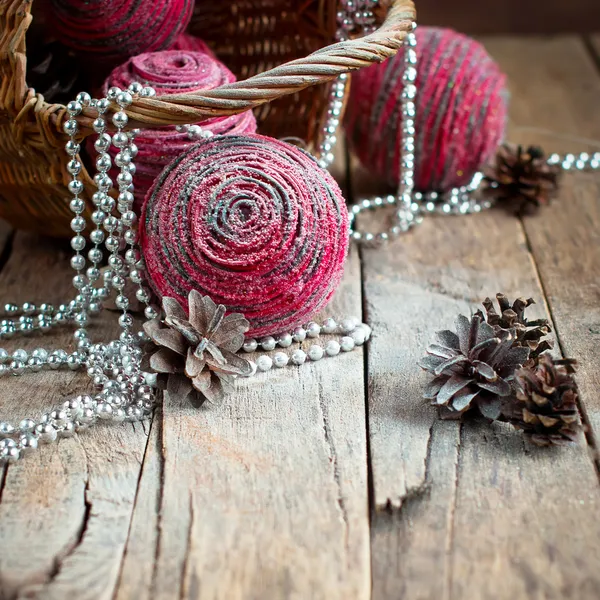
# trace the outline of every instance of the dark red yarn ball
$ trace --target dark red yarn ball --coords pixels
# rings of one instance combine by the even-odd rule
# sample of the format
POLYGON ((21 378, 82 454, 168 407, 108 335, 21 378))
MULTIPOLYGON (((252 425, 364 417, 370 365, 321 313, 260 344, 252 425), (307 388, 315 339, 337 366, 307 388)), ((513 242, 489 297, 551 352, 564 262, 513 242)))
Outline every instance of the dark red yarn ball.
MULTIPOLYGON (((422 191, 445 191, 468 183, 476 171, 492 157, 504 136, 507 123, 508 93, 506 89, 506 77, 480 43, 448 29, 420 27, 416 30, 417 46, 417 61, 415 135, 415 187, 422 191)), ((393 186, 399 183, 401 155, 401 99, 404 88, 404 49, 394 57, 383 63, 359 71, 353 75, 345 122, 345 126, 352 148, 366 167, 393 186)))
POLYGON ((285 142, 257 135, 245 136, 219 136, 198 144, 180 156, 163 171, 148 194, 140 220, 140 243, 151 287, 159 297, 170 296, 185 304, 190 290, 195 289, 228 307, 231 312, 242 312, 251 323, 250 335, 258 336, 290 331, 296 326, 304 324, 330 300, 341 279, 349 241, 348 213, 340 189, 330 174, 319 167, 315 159, 307 153, 285 142))
MULTIPOLYGON (((173 50, 144 54, 131 58, 112 72, 104 84, 103 94, 113 85, 125 90, 133 81, 143 82, 153 87, 158 95, 181 93, 212 89, 236 80, 235 76, 209 51, 173 50)), ((148 190, 164 167, 185 150, 195 144, 198 140, 191 140, 186 133, 179 133, 173 126, 141 130, 135 140, 138 150, 134 180, 134 194, 138 212, 148 190)), ((212 118, 200 124, 203 128, 212 132, 216 135, 236 135, 256 132, 256 121, 252 112, 248 111, 241 114, 225 117, 212 118)), ((189 35, 179 37, 178 45, 199 48, 206 47, 202 41, 189 35)), ((91 138, 87 149, 93 154, 93 142, 91 138)), ((113 158, 117 149, 111 148, 113 158)))
POLYGON ((194 0, 50 0, 47 4, 47 16, 53 32, 62 43, 74 49, 103 60, 117 60, 145 52, 157 51, 172 47, 176 39, 187 27, 192 16, 194 0))

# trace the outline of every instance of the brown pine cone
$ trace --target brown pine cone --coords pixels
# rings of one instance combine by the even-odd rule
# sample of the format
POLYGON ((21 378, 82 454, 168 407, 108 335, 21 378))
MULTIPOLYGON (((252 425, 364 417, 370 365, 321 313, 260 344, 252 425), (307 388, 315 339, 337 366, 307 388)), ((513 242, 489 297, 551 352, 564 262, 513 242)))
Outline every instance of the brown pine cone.
POLYGON ((485 181, 488 187, 484 191, 485 196, 494 198, 499 201, 516 203, 520 213, 529 208, 537 208, 550 203, 558 189, 561 170, 560 165, 549 165, 542 150, 538 147, 531 146, 525 149, 521 146, 516 146, 509 144, 504 144, 497 151, 495 164, 484 168, 485 181))
POLYGON ((511 384, 515 371, 527 361, 529 354, 528 347, 513 347, 516 334, 515 329, 495 331, 493 327, 486 322, 480 312, 470 319, 459 314, 456 323, 458 334, 448 330, 437 332, 436 336, 439 343, 430 345, 427 350, 428 354, 419 363, 422 368, 436 376, 425 389, 424 397, 436 405, 447 409, 445 416, 459 416, 471 409, 476 409, 485 417, 493 420, 499 417, 505 400, 514 393, 511 384))
POLYGON ((527 346, 530 350, 530 360, 534 359, 542 353, 553 348, 552 340, 543 339, 550 334, 552 330, 550 323, 547 319, 542 319, 530 321, 525 317, 525 310, 530 306, 535 303, 533 299, 518 298, 511 304, 505 294, 499 293, 496 296, 500 312, 497 312, 493 302, 490 298, 486 298, 482 303, 486 312, 485 319, 497 332, 501 330, 516 330, 515 346, 527 346))
POLYGON ((206 400, 217 404, 231 391, 236 377, 247 377, 255 373, 256 365, 245 358, 236 354, 244 344, 244 334, 249 328, 249 322, 240 313, 225 314, 226 310, 223 305, 216 305, 209 297, 192 290, 188 297, 189 315, 174 298, 162 297, 164 320, 159 317, 144 324, 144 330, 152 341, 147 358, 151 370, 159 374, 159 384, 170 393, 187 398, 196 407, 200 407, 206 400))
POLYGON ((504 407, 503 412, 508 421, 516 428, 523 431, 534 444, 541 446, 562 445, 575 441, 581 428, 578 417, 577 402, 578 394, 573 375, 576 363, 572 360, 554 360, 548 353, 540 356, 535 366, 522 368, 515 375, 516 393, 504 407))

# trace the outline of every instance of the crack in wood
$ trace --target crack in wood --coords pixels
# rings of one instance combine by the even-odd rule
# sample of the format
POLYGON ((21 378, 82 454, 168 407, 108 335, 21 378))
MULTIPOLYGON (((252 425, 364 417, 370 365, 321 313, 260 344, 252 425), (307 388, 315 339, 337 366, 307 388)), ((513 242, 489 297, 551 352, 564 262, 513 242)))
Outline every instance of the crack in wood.
POLYGON ((1 466, 0 479, 0 503, 2 502, 2 498, 6 483, 8 471, 8 465, 5 464, 1 466))
POLYGON ((333 479, 337 488, 337 504, 344 527, 344 546, 347 556, 349 549, 349 521, 341 484, 341 479, 339 467, 339 460, 332 437, 329 422, 329 417, 321 383, 319 383, 319 404, 321 412, 323 427, 325 444, 328 450, 329 460, 332 466, 333 474, 333 479))
POLYGON ((0 271, 2 271, 4 267, 7 263, 12 253, 14 239, 15 235, 15 231, 13 230, 6 235, 5 243, 0 252, 0 271))
MULTIPOLYGON (((117 596, 123 576, 123 570, 128 551, 134 515, 139 495, 143 472, 143 467, 147 454, 149 451, 150 433, 154 424, 155 413, 149 422, 148 432, 144 426, 143 429, 147 437, 138 477, 136 485, 136 490, 131 512, 131 517, 129 523, 127 535, 125 544, 119 567, 119 573, 116 580, 116 584, 113 593, 113 600, 117 596)), ((131 424, 135 433, 135 424, 133 421, 131 424)), ((142 421, 137 423, 140 424, 144 425, 144 421, 142 421)))
POLYGON ((459 432, 454 463, 454 482, 452 500, 449 506, 448 512, 446 532, 445 559, 445 564, 446 576, 444 584, 444 591, 443 600, 452 600, 453 571, 451 562, 453 553, 454 545, 455 518, 460 472, 461 446, 463 431, 463 425, 459 422, 459 432))
POLYGON ((85 463, 86 467, 85 478, 85 485, 83 491, 83 496, 84 514, 75 540, 60 554, 54 557, 54 561, 51 569, 45 582, 40 586, 40 590, 47 588, 54 582, 61 572, 65 561, 74 554, 82 543, 90 522, 92 507, 92 503, 89 498, 90 481, 89 458, 84 445, 78 440, 85 456, 85 463))
MULTIPOLYGON (((424 474, 422 480, 416 485, 406 488, 405 492, 398 497, 396 503, 389 497, 385 504, 377 509, 380 511, 385 511, 391 514, 395 514, 400 517, 403 511, 406 507, 408 503, 421 498, 429 494, 433 483, 430 479, 430 470, 431 454, 433 439, 433 432, 436 421, 432 421, 428 434, 427 445, 424 460, 424 474)), ((405 464, 401 467, 405 470, 405 464)), ((406 474, 403 479, 406 480, 406 474)))
MULTIPOLYGON (((186 548, 182 567, 180 583, 180 600, 184 600, 186 588, 186 584, 189 561, 192 545, 192 540, 195 517, 193 492, 190 489, 189 496, 189 510, 190 514, 189 518, 188 533, 186 541, 186 548)), ((193 597, 191 594, 187 597, 193 597)))
POLYGON ((155 507, 157 518, 157 531, 152 574, 151 581, 151 585, 150 589, 154 590, 156 586, 158 563, 161 548, 162 528, 162 520, 163 516, 162 507, 164 495, 165 483, 165 456, 166 450, 164 440, 164 428, 163 413, 162 409, 158 409, 158 417, 155 417, 159 424, 157 445, 159 460, 159 482, 156 493, 156 503, 155 507))

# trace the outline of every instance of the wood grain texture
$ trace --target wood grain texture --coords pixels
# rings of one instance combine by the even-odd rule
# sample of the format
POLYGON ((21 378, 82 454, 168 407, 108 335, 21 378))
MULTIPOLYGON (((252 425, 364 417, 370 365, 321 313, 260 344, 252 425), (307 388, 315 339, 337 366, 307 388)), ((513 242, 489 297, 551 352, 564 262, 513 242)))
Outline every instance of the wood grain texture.
MULTIPOLYGON (((600 430, 600 369, 600 205, 600 173, 587 174, 573 173, 564 178, 559 197, 549 208, 524 220, 524 228, 547 298, 561 347, 566 354, 581 361, 578 379, 584 407, 597 440, 600 430)), ((510 138, 520 143, 539 143, 549 151, 564 152, 596 151, 600 150, 600 120, 597 115, 600 96, 600 76, 583 43, 575 38, 521 40, 489 40, 488 47, 508 75, 512 92, 510 138), (577 138, 597 140, 596 144, 586 144, 577 138), (529 56, 528 62, 521 60, 524 52, 529 56)))
MULTIPOLYGON (((142 458, 147 438, 141 425, 125 425, 98 428, 48 446, 15 465, 6 467, 0 502, 0 537, 11 550, 0 553, 0 599, 31 598, 47 599, 71 597, 82 599, 111 598, 116 583, 134 501, 142 458)), ((12 253, 0 276, 0 286, 4 297, 12 300, 62 303, 71 295, 70 281, 72 276, 66 252, 56 245, 25 234, 17 234, 12 253)), ((37 417, 51 406, 84 391, 89 380, 86 375, 62 371, 4 379, 0 388, 1 415, 14 423, 27 416, 37 417)), ((44 347, 69 347, 72 333, 67 328, 44 338, 20 338, 6 344, 7 349, 44 347)), ((91 328, 93 335, 115 335, 115 318, 91 328)))
MULTIPOLYGON (((166 599, 176 597, 211 599, 292 598, 368 598, 370 581, 365 417, 362 349, 343 356, 302 367, 271 371, 242 382, 221 408, 192 409, 174 398, 165 397, 161 438, 151 442, 160 451, 160 463, 145 464, 136 508, 117 598, 129 598, 135 588, 138 598, 166 599), (154 560, 154 572, 137 568, 154 560)), ((358 257, 354 254, 329 314, 360 314, 360 277, 358 257)))
MULTIPOLYGON (((375 332, 368 351, 369 426, 375 508, 372 529, 373 598, 467 598, 472 599, 597 598, 600 590, 596 567, 600 554, 596 541, 600 532, 598 482, 590 453, 582 435, 578 446, 555 451, 542 450, 528 446, 519 433, 504 425, 440 423, 431 408, 421 401, 422 387, 427 378, 415 365, 436 330, 451 327, 456 313, 470 313, 481 299, 500 290, 511 296, 533 296, 540 301, 531 314, 545 314, 544 295, 522 223, 507 213, 497 210, 474 216, 455 218, 432 218, 386 251, 366 250, 363 255, 364 291, 367 317, 375 332)), ((527 63, 522 58, 530 54, 527 41, 498 40, 491 53, 515 48, 514 70, 527 63)), ((550 91, 538 86, 532 72, 521 90, 520 103, 534 97, 546 101, 550 91)), ((555 79, 552 93, 565 98, 563 83, 555 79)), ((590 211, 597 199, 589 195, 586 201, 590 211)), ((591 356, 590 369, 598 368, 598 360, 591 356)), ((567 232, 571 224, 559 221, 567 232)))

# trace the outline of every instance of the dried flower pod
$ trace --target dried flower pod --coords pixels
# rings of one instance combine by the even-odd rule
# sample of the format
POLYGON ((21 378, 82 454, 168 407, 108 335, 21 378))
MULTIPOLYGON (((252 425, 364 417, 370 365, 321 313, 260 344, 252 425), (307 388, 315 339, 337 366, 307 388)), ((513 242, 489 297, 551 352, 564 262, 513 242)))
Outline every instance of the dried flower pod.
POLYGON ((239 376, 245 377, 253 375, 256 369, 254 363, 236 354, 244 342, 244 334, 249 328, 249 323, 241 314, 235 313, 225 316, 225 307, 214 303, 209 297, 192 290, 189 295, 189 317, 176 299, 164 297, 162 302, 165 319, 157 318, 144 324, 144 329, 153 342, 148 355, 150 369, 161 375, 161 383, 169 393, 187 397, 195 407, 200 407, 206 399, 213 403, 219 403, 228 392, 232 391, 234 379, 239 376))
POLYGON ((528 347, 530 351, 530 360, 534 359, 542 353, 553 348, 552 340, 543 339, 552 332, 552 328, 548 319, 541 319, 529 321, 525 316, 525 312, 528 307, 535 303, 533 299, 518 298, 511 304, 506 295, 499 292, 496 296, 499 312, 490 298, 486 298, 482 303, 485 310, 485 320, 498 332, 502 330, 515 330, 516 334, 514 345, 528 347))
POLYGON ((483 319, 483 314, 477 313, 470 319, 459 314, 456 324, 458 334, 448 330, 437 332, 436 336, 439 343, 430 345, 427 350, 428 354, 418 364, 436 377, 426 386, 424 397, 436 405, 448 409, 441 412, 442 416, 460 415, 475 407, 484 417, 494 420, 499 417, 504 400, 512 395, 513 391, 511 384, 515 370, 523 365, 529 356, 529 348, 514 346, 516 335, 515 329, 497 331, 483 319))
POLYGON ((522 430, 533 443, 541 446, 562 445, 575 441, 581 429, 577 407, 578 390, 573 375, 576 363, 572 360, 555 360, 548 353, 539 357, 535 366, 520 369, 515 375, 516 393, 503 409, 504 416, 515 428, 522 430))
POLYGON ((536 208, 550 203, 558 189, 561 170, 560 165, 549 165, 543 152, 540 148, 531 146, 525 149, 521 146, 516 146, 509 144, 504 144, 498 150, 495 164, 484 168, 485 181, 489 186, 483 191, 486 196, 505 202, 513 202, 517 204, 520 213, 531 207, 536 208))

